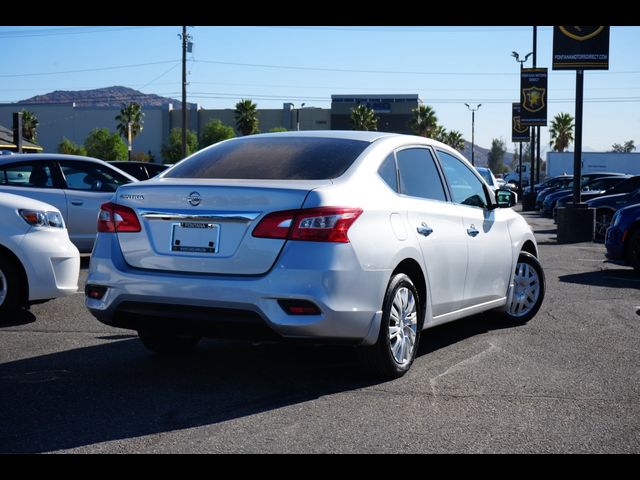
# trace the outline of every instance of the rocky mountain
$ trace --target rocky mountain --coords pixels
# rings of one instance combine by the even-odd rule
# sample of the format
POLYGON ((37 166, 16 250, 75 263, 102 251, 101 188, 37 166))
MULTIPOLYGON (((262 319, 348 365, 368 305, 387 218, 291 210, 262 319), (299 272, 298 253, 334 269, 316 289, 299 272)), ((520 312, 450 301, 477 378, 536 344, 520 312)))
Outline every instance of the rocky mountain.
MULTIPOLYGON (((482 147, 476 144, 474 148, 475 152, 474 162, 476 166, 486 167, 488 164, 488 155, 490 150, 482 147)), ((470 161, 471 161, 471 142, 465 141, 465 149, 461 152, 464 157, 470 161)), ((503 162, 506 166, 510 167, 513 159, 513 153, 508 151, 505 154, 503 162)), ((513 145, 509 144, 508 143, 507 147, 509 148, 513 145)))
MULTIPOLYGON (((121 107, 123 103, 137 102, 144 107, 155 106, 164 106, 169 104, 173 104, 174 108, 180 108, 181 102, 175 99, 164 97, 154 94, 146 94, 131 88, 120 86, 108 87, 90 90, 69 91, 59 90, 45 94, 36 96, 17 102, 24 104, 50 104, 71 103, 75 102, 78 107, 121 107)), ((193 107, 195 104, 188 103, 193 107)))

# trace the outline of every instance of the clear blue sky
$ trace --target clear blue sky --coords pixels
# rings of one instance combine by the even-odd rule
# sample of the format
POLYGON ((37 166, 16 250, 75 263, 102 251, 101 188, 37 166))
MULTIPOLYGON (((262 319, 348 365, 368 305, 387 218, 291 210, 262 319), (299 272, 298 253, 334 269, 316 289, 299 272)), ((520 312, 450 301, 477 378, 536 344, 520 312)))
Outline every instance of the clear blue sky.
MULTIPOLYGON (((510 52, 516 51, 523 55, 532 50, 532 26, 466 27, 440 26, 429 27, 365 26, 355 27, 287 26, 233 27, 229 26, 207 27, 188 28, 194 43, 193 52, 188 55, 188 100, 207 108, 232 108, 240 98, 251 98, 262 108, 280 108, 284 102, 329 108, 331 94, 365 93, 369 94, 418 93, 425 103, 434 106, 440 122, 448 129, 461 131, 467 140, 471 140, 471 115, 463 103, 483 103, 476 115, 475 135, 477 145, 489 147, 493 138, 503 138, 511 152, 514 146, 510 141, 511 102, 518 101, 519 67, 510 52)), ((0 43, 5 69, 0 74, 0 102, 12 102, 57 90, 81 90, 120 85, 179 99, 181 94, 181 46, 178 26, 18 27, 0 27, 0 43)), ((610 38, 610 67, 609 71, 585 72, 584 149, 609 150, 612 144, 632 139, 640 145, 640 26, 613 26, 610 38)), ((538 27, 537 67, 549 67, 549 120, 559 112, 575 113, 575 73, 551 71, 552 27, 538 27)), ((543 152, 549 143, 548 129, 542 127, 543 152)))

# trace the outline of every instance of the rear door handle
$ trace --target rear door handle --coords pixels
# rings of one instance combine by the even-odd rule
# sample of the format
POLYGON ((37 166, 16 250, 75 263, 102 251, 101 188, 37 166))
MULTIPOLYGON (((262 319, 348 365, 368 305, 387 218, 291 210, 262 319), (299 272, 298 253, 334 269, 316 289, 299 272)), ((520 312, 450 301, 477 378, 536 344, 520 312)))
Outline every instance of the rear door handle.
POLYGON ((474 227, 476 226, 472 225, 467 230, 467 234, 470 236, 474 237, 479 234, 479 231, 474 227))
POLYGON ((80 206, 83 205, 83 201, 81 200, 73 200, 71 201, 72 205, 76 206, 80 206))
POLYGON ((428 226, 425 222, 421 222, 423 223, 421 225, 417 227, 417 232, 422 235, 426 237, 433 233, 433 229, 428 226))

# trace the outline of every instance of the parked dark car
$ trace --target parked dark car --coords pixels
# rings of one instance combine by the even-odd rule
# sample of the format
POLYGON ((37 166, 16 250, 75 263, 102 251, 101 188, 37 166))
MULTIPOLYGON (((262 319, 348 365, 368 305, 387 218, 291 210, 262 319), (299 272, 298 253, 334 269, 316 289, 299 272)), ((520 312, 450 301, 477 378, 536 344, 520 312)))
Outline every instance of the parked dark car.
MULTIPOLYGON (((533 190, 536 194, 543 190, 547 188, 552 187, 561 182, 565 179, 570 179, 573 177, 569 175, 562 175, 546 179, 545 181, 534 185, 534 189, 533 190)), ((532 188, 528 186, 524 188, 524 194, 530 193, 532 188)))
MULTIPOLYGON (((594 192, 581 192, 581 201, 585 202, 592 199, 600 197, 625 193, 628 193, 640 188, 640 174, 629 178, 608 189, 604 193, 594 192)), ((557 219, 557 209, 566 207, 568 202, 573 202, 573 195, 569 195, 557 200, 556 207, 554 210, 554 219, 557 219)))
POLYGON ((596 209, 595 235, 595 239, 600 241, 604 240, 607 230, 616 211, 627 206, 640 203, 640 187, 632 192, 614 195, 608 195, 593 199, 586 202, 587 206, 596 209))
MULTIPOLYGON (((604 194, 608 189, 616 185, 629 178, 631 178, 627 175, 621 175, 619 176, 611 176, 595 178, 583 185, 581 191, 581 197, 588 193, 594 193, 600 195, 604 194)), ((542 209, 542 214, 546 216, 552 216, 558 200, 562 198, 573 196, 573 182, 571 182, 566 189, 557 191, 546 196, 543 202, 542 209)))
MULTIPOLYGON (((547 195, 561 190, 568 189, 573 182, 573 176, 563 177, 554 185, 539 192, 536 198, 536 209, 542 209, 543 203, 547 195)), ((622 173, 600 172, 596 172, 594 173, 588 173, 581 176, 581 188, 594 179, 609 176, 622 176, 622 173)))
POLYGON ((109 163, 133 176, 139 180, 146 180, 155 176, 170 167, 168 165, 148 162, 130 161, 110 161, 109 163))
POLYGON ((613 218, 612 225, 608 228, 605 243, 607 249, 606 256, 611 262, 630 265, 636 270, 640 272, 640 204, 635 204, 619 209, 615 214, 613 218))

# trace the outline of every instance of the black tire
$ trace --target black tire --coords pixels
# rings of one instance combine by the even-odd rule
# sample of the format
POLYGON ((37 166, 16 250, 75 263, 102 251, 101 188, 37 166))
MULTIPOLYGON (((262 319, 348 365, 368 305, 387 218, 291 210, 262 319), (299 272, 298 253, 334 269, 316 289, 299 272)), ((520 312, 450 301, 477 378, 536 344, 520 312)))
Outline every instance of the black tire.
POLYGON ((423 321, 423 314, 420 297, 416 288, 410 278, 406 275, 401 273, 392 277, 385 294, 380 328, 377 343, 370 347, 361 347, 359 351, 361 360, 375 375, 387 379, 392 379, 401 377, 409 370, 414 360, 418 349, 423 321), (412 300, 415 307, 415 317, 411 315, 407 317, 415 320, 415 331, 407 323, 403 323, 404 327, 399 327, 392 313, 392 309, 397 312, 397 303, 394 307, 394 299, 401 299, 406 292, 408 311, 412 311, 412 300), (407 345, 411 343, 410 339, 413 334, 414 339, 409 351, 402 355, 402 344, 407 345), (393 342, 390 337, 390 328, 398 329, 397 341, 393 342), (395 359, 394 352, 405 359, 401 362, 395 359))
POLYGON ((595 219, 595 240, 600 241, 604 241, 608 227, 610 226, 614 213, 611 209, 597 209, 595 219))
POLYGON ((145 347, 154 352, 160 354, 186 354, 192 352, 202 337, 189 335, 180 335, 162 332, 143 330, 138 331, 139 338, 145 347))
POLYGON ((636 271, 640 272, 640 226, 637 226, 631 234, 628 241, 625 249, 626 251, 626 258, 628 262, 636 271))
POLYGON ((0 318, 5 319, 7 314, 16 312, 20 308, 25 295, 24 286, 16 266, 13 260, 5 255, 0 254, 0 318))
POLYGON ((514 323, 525 323, 535 316, 539 310, 543 302, 545 293, 545 279, 544 272, 540 263, 536 257, 527 252, 521 252, 519 256, 514 275, 514 288, 505 311, 501 312, 502 317, 507 321, 514 323))

